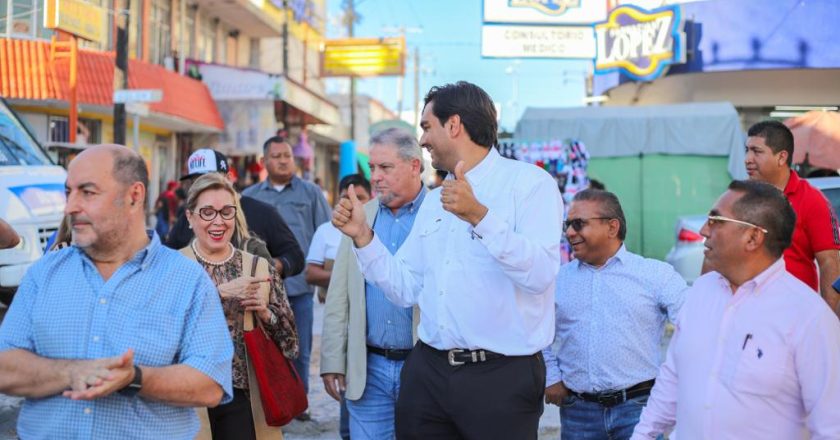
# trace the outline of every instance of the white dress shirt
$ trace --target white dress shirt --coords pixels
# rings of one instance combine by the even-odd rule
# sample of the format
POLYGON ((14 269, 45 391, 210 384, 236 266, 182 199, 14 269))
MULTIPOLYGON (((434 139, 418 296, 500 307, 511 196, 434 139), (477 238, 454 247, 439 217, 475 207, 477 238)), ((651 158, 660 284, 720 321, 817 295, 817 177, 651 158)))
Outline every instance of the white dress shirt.
POLYGON ((422 341, 440 350, 456 348, 486 349, 507 355, 532 355, 550 344, 554 334, 554 285, 560 262, 559 251, 563 210, 562 199, 554 179, 543 170, 533 165, 501 157, 494 148, 488 155, 465 175, 478 201, 488 208, 488 213, 475 228, 442 208, 439 188, 430 192, 421 207, 409 236, 396 254, 392 256, 376 236, 368 246, 355 250, 361 271, 368 281, 382 289, 390 300, 400 306, 419 304, 421 315, 418 334, 422 341))
POLYGON ((802 439, 805 427, 811 432, 811 440, 840 439, 840 323, 818 294, 785 270, 783 259, 779 260, 732 294, 728 281, 715 271, 700 277, 689 290, 678 318, 674 335, 650 398, 633 435, 633 440, 650 439, 676 425, 679 440, 706 439, 802 439))

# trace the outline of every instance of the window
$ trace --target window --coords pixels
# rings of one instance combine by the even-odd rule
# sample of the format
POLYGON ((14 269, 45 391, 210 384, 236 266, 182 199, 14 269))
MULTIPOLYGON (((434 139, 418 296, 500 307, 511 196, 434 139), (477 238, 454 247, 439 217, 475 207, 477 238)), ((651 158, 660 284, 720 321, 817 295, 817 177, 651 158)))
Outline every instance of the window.
POLYGON ((260 69, 260 40, 256 38, 250 38, 249 57, 249 67, 260 69))
POLYGON ((155 64, 164 65, 166 58, 170 56, 171 44, 170 16, 171 12, 169 1, 159 0, 154 0, 151 6, 151 11, 149 23, 149 46, 150 61, 155 64))
POLYGON ((201 17, 200 29, 199 48, 198 59, 207 62, 213 62, 214 60, 216 44, 215 45, 216 36, 214 19, 213 21, 207 17, 201 17))
POLYGON ((7 37, 14 37, 31 39, 38 37, 39 29, 42 26, 39 5, 43 0, 0 0, 0 33, 7 37))
MULTIPOLYGON (((79 118, 78 121, 76 143, 81 144, 97 144, 101 142, 101 121, 97 120, 83 118, 79 118)), ((69 134, 69 121, 67 117, 61 116, 49 116, 49 143, 68 143, 70 139, 69 134)))

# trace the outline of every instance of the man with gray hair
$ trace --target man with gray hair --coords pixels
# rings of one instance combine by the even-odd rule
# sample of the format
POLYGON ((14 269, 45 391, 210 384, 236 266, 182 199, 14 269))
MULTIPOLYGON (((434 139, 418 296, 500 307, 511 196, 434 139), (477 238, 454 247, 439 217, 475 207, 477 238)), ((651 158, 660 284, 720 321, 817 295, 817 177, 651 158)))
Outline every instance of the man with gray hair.
POLYGON ((660 344, 666 319, 674 320, 683 301, 686 284, 670 265, 631 253, 625 248, 626 220, 618 198, 611 192, 588 189, 575 194, 563 227, 576 259, 560 268, 556 284, 555 307, 556 330, 554 344, 543 351, 546 364, 546 381, 545 402, 560 406, 562 439, 629 439, 651 390, 660 362, 660 344))
POLYGON ((145 205, 148 174, 143 157, 127 148, 113 144, 89 147, 70 163, 65 187, 67 195, 65 211, 72 228, 73 246, 48 253, 28 270, 0 329, 0 393, 26 397, 18 419, 18 433, 21 438, 142 438, 194 439, 200 425, 193 406, 216 406, 232 399, 231 364, 233 347, 215 287, 202 267, 163 245, 154 231, 145 229, 145 205))
MULTIPOLYGON (((321 373, 327 392, 338 401, 344 391, 350 418, 350 436, 353 440, 394 438, 394 410, 400 388, 400 371, 414 343, 413 330, 417 324, 417 317, 410 308, 399 307, 391 303, 380 289, 365 281, 358 267, 351 240, 345 236, 341 241, 327 296, 321 347, 321 373)), ((363 205, 370 225, 392 254, 396 253, 411 230, 415 217, 427 191, 421 180, 423 166, 421 149, 413 135, 392 127, 371 138, 370 155, 371 182, 378 199, 363 205)))

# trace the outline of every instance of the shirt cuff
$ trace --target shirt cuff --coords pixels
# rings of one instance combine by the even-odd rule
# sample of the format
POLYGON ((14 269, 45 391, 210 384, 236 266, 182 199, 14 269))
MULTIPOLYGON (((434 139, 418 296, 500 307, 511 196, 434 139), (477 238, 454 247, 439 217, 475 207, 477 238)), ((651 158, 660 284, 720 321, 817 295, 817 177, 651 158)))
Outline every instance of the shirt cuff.
MULTIPOLYGON (((360 269, 362 269, 368 265, 384 252, 388 252, 388 251, 377 237, 375 233, 373 233, 373 237, 370 243, 363 247, 359 248, 354 245, 351 239, 351 246, 359 264, 360 269)), ((364 270, 362 270, 363 274, 364 270)))
POLYGON ((501 220, 490 211, 488 210, 487 214, 484 217, 476 226, 471 228, 470 232, 473 238, 482 241, 486 246, 490 243, 494 242, 494 240, 489 240, 492 236, 497 236, 503 233, 508 227, 507 223, 501 220))

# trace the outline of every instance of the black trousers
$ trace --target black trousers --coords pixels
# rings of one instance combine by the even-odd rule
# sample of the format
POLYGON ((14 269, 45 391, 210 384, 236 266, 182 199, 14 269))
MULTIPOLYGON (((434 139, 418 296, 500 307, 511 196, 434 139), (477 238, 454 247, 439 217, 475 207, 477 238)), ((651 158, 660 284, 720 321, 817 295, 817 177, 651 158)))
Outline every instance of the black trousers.
POLYGON ((479 363, 450 366, 445 351, 439 351, 419 341, 407 359, 401 372, 400 392, 395 411, 396 437, 401 440, 419 439, 477 439, 523 440, 537 439, 539 420, 543 410, 543 399, 545 387, 545 366, 541 352, 528 356, 503 357, 479 363))
POLYGON ((229 403, 212 408, 207 408, 213 440, 256 440, 256 435, 252 418, 250 400, 249 396, 245 390, 234 388, 233 400, 229 403))

